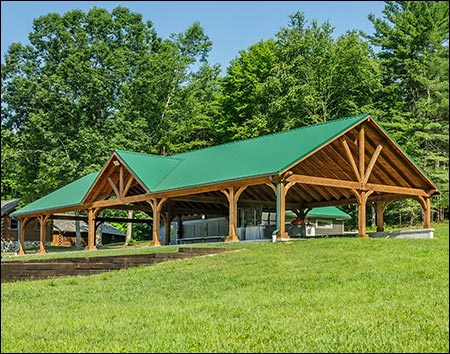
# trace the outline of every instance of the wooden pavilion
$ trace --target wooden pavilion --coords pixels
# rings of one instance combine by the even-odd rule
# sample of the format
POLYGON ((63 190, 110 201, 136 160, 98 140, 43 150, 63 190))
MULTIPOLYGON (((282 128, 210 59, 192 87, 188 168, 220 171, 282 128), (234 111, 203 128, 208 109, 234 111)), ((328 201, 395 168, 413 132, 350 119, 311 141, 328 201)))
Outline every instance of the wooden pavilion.
POLYGON ((112 208, 142 210, 152 215, 153 224, 151 246, 160 246, 160 218, 164 220, 166 228, 174 217, 204 212, 219 215, 228 215, 229 229, 225 242, 239 241, 236 231, 238 206, 265 205, 274 208, 277 214, 276 238, 281 241, 288 239, 285 227, 285 210, 292 210, 301 218, 314 207, 358 204, 358 237, 368 237, 366 230, 366 204, 375 203, 377 231, 383 231, 383 214, 388 204, 395 200, 410 198, 416 199, 423 208, 423 228, 431 229, 431 216, 430 197, 440 192, 431 181, 368 113, 331 121, 321 124, 211 147, 171 156, 163 156, 115 150, 101 171, 89 174, 16 211, 13 215, 20 223, 20 236, 19 254, 24 254, 25 226, 33 218, 38 218, 41 226, 41 246, 39 252, 46 252, 44 231, 46 223, 60 213, 85 211, 85 216, 67 215, 67 219, 79 218, 87 220, 89 226, 87 250, 95 250, 95 230, 98 222, 105 218, 98 217, 101 210, 112 208))

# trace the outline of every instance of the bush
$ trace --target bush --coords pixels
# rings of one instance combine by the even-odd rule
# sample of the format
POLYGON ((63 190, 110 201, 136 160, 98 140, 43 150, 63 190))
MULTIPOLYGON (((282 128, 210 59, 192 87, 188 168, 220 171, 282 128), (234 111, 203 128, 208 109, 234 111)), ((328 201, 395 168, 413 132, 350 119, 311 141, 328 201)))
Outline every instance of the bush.
POLYGON ((132 240, 128 241, 127 245, 130 246, 135 246, 137 245, 137 241, 134 239, 130 239, 132 240))

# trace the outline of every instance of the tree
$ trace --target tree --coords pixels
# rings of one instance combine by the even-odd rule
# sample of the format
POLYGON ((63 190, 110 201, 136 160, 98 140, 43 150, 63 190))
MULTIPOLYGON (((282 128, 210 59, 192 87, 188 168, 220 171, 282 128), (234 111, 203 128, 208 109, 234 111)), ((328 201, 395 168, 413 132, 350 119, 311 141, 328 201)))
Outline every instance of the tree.
POLYGON ((222 116, 218 126, 223 135, 230 140, 240 139, 290 129, 356 114, 370 112, 375 113, 374 99, 381 86, 381 72, 370 46, 353 30, 335 40, 332 37, 333 28, 327 22, 320 26, 314 20, 309 27, 302 13, 291 15, 288 27, 282 28, 276 35, 276 40, 261 42, 240 53, 240 57, 233 61, 221 84, 222 102, 222 116))
POLYGON ((216 81, 219 74, 219 67, 209 67, 206 58, 212 44, 198 23, 194 23, 186 32, 161 42, 158 55, 148 54, 143 56, 136 67, 136 78, 127 88, 123 97, 126 103, 120 115, 124 120, 130 119, 141 126, 140 136, 135 141, 147 144, 138 149, 148 153, 167 154, 210 145, 212 141, 212 133, 210 127, 210 120, 216 109, 216 81))
POLYGON ((215 109, 215 80, 219 68, 208 66, 207 57, 212 44, 199 24, 195 23, 184 32, 165 40, 158 37, 151 22, 144 23, 141 15, 119 6, 110 13, 104 9, 94 7, 86 13, 79 10, 70 11, 62 15, 51 13, 34 20, 33 29, 29 36, 30 45, 14 44, 8 49, 2 71, 2 197, 21 197, 23 204, 32 201, 90 172, 99 170, 115 148, 150 153, 169 153, 207 145, 212 141, 209 120, 215 109))
POLYGON ((443 218, 442 208, 448 208, 449 138, 448 122, 449 66, 448 42, 449 36, 449 3, 441 1, 399 1, 395 2, 387 2, 383 12, 384 18, 380 19, 372 15, 368 16, 376 28, 374 35, 369 37, 373 45, 381 48, 377 55, 383 69, 383 89, 380 98, 380 118, 388 131, 413 159, 438 186, 442 193, 441 197, 433 201, 434 207, 440 209, 440 218, 443 218))
POLYGON ((222 94, 220 98, 221 114, 217 123, 216 129, 219 135, 219 141, 223 142, 229 140, 239 140, 261 135, 272 131, 274 123, 270 127, 270 122, 273 118, 269 108, 270 97, 265 96, 266 92, 265 86, 270 76, 273 75, 274 66, 276 61, 276 44, 274 40, 262 41, 249 47, 247 51, 241 51, 239 57, 233 60, 227 70, 227 74, 223 79, 221 83, 221 88, 222 94))

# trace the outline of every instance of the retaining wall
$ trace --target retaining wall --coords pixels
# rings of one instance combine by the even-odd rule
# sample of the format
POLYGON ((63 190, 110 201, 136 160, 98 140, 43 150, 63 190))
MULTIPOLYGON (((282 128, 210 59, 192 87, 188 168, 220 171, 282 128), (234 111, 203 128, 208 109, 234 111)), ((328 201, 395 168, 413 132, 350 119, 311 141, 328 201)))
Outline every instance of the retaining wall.
POLYGON ((220 248, 208 248, 185 247, 179 248, 178 252, 165 252, 140 255, 112 256, 62 258, 50 259, 41 259, 22 261, 1 261, 1 282, 7 282, 31 279, 40 279, 58 277, 87 275, 126 268, 163 262, 170 260, 189 258, 197 256, 214 254, 231 251, 230 249, 220 248))

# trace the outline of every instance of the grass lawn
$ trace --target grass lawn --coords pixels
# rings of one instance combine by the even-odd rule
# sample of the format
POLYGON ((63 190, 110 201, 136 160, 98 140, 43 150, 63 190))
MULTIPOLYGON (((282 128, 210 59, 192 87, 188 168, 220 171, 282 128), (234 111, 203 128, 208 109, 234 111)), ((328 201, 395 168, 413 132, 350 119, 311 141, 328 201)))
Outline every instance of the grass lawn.
MULTIPOLYGON (((385 239, 329 238, 280 242, 247 242, 212 245, 235 248, 240 251, 133 268, 90 276, 5 283, 1 283, 1 352, 276 352, 449 352, 449 234, 448 223, 434 224, 435 235, 434 239, 385 239)), ((155 252, 155 248, 145 247, 125 251, 155 252)), ((161 251, 178 249, 162 247, 161 251)))

